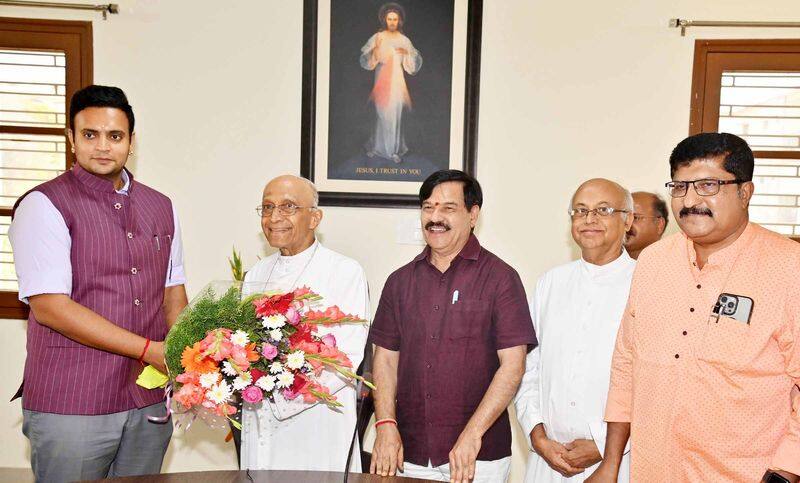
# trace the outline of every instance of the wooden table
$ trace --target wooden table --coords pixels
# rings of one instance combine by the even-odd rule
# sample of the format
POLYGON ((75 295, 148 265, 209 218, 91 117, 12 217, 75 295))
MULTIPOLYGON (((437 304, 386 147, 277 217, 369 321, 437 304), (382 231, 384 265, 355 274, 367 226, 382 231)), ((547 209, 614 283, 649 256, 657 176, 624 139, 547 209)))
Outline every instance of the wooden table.
MULTIPOLYGON (((344 473, 332 472, 301 471, 251 470, 248 477, 248 471, 229 470, 227 471, 217 471, 174 473, 117 478, 95 481, 126 483, 266 483, 342 483, 344 479, 344 473)), ((383 477, 375 475, 356 473, 351 473, 348 478, 348 483, 422 483, 428 481, 413 478, 395 477, 383 477)))

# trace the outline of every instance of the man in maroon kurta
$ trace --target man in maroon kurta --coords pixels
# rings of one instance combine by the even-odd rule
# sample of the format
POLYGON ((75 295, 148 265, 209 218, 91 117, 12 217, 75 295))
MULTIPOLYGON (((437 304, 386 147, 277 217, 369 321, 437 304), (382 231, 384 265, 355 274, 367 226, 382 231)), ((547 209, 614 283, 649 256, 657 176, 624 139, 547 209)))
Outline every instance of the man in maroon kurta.
POLYGON ((9 234, 14 251, 21 299, 30 304, 23 398, 23 432, 31 442, 31 463, 37 482, 55 482, 158 473, 172 432, 172 425, 148 423, 148 415, 163 413, 163 390, 147 390, 135 384, 136 376, 148 362, 165 372, 163 341, 169 325, 186 304, 179 227, 170 199, 135 180, 124 167, 130 153, 134 124, 133 112, 123 92, 116 87, 90 86, 77 92, 71 100, 69 139, 77 162, 69 171, 33 189, 17 201, 9 234))
POLYGON ((374 359, 376 432, 371 468, 372 473, 391 475, 399 468, 405 476, 446 481, 498 482, 506 479, 510 470, 511 430, 506 409, 516 391, 524 372, 526 352, 537 344, 523 285, 516 271, 480 245, 473 232, 483 200, 478 181, 460 171, 446 170, 432 174, 423 184, 420 191, 422 229, 428 246, 411 262, 393 273, 386 282, 370 333, 370 341, 377 346, 374 359))

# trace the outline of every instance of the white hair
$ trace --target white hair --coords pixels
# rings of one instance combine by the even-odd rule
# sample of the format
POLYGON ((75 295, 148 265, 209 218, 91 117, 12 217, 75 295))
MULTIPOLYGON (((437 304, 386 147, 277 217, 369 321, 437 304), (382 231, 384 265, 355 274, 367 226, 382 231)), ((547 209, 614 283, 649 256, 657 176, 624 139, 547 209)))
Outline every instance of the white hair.
POLYGON ((633 198, 631 192, 627 189, 623 187, 625 209, 631 212, 631 214, 634 210, 634 203, 633 198))
MULTIPOLYGON (((317 188, 313 182, 306 178, 297 176, 297 178, 303 181, 312 193, 313 201, 313 207, 315 208, 319 206, 319 193, 317 188)), ((627 195, 630 197, 630 194, 627 195)), ((631 205, 632 207, 632 200, 631 205)))

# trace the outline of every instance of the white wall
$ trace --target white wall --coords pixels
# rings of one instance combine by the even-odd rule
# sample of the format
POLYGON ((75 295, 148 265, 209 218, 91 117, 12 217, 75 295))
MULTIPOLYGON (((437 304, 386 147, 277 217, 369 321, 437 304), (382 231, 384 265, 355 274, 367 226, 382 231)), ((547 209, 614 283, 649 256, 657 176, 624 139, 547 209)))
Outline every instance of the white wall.
MULTIPOLYGON (((690 29, 685 38, 666 24, 670 17, 710 20, 797 20, 795 0, 764 2, 718 0, 659 2, 620 0, 613 2, 533 2, 525 0, 486 0, 484 13, 478 172, 486 197, 478 234, 483 244, 517 268, 529 289, 543 270, 574 257, 564 208, 579 181, 597 176, 614 178, 633 190, 659 190, 669 175, 666 160, 671 148, 687 133, 694 38, 770 38, 798 36, 798 30, 732 29, 690 29)), ((103 21, 96 13, 0 7, 0 16, 94 20, 95 83, 123 86, 137 113, 138 142, 132 167, 138 179, 172 196, 182 217, 190 296, 208 281, 228 277, 227 258, 234 243, 242 252, 247 266, 266 250, 254 210, 266 179, 299 169, 302 1, 120 0, 121 13, 103 21)), ((416 255, 417 247, 395 244, 394 232, 398 217, 416 216, 410 210, 327 208, 320 234, 327 245, 361 261, 369 277, 374 307, 387 274, 416 255)), ((235 468, 232 445, 221 442, 225 432, 212 432, 197 424, 186 434, 176 431, 164 471, 235 468)), ((0 413, 0 467, 28 466, 28 442, 21 434, 21 409, 17 401, 0 413)), ((22 321, 6 321, 4 333, 13 350, 0 351, 0 371, 10 397, 23 370, 25 334, 22 321)), ((517 437, 512 482, 521 480, 525 447, 517 437)))

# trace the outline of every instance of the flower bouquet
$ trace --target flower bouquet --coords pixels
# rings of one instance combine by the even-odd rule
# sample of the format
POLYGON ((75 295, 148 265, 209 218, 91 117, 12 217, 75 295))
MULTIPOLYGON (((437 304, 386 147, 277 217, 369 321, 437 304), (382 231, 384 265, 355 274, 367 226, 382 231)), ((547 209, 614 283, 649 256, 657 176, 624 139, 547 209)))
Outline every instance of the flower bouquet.
POLYGON ((322 307, 322 297, 305 286, 290 292, 243 295, 242 285, 233 285, 218 296, 220 284, 210 284, 182 313, 165 339, 165 355, 170 378, 173 382, 173 397, 177 412, 193 412, 209 422, 221 416, 239 428, 237 402, 259 403, 264 400, 274 401, 278 394, 289 401, 300 398, 307 403, 323 403, 333 408, 341 405, 319 379, 323 371, 331 371, 352 382, 359 380, 374 388, 372 384, 357 375, 347 355, 338 349, 335 337, 331 334, 319 336, 317 327, 339 324, 365 324, 365 320, 343 312, 336 306, 322 307))

